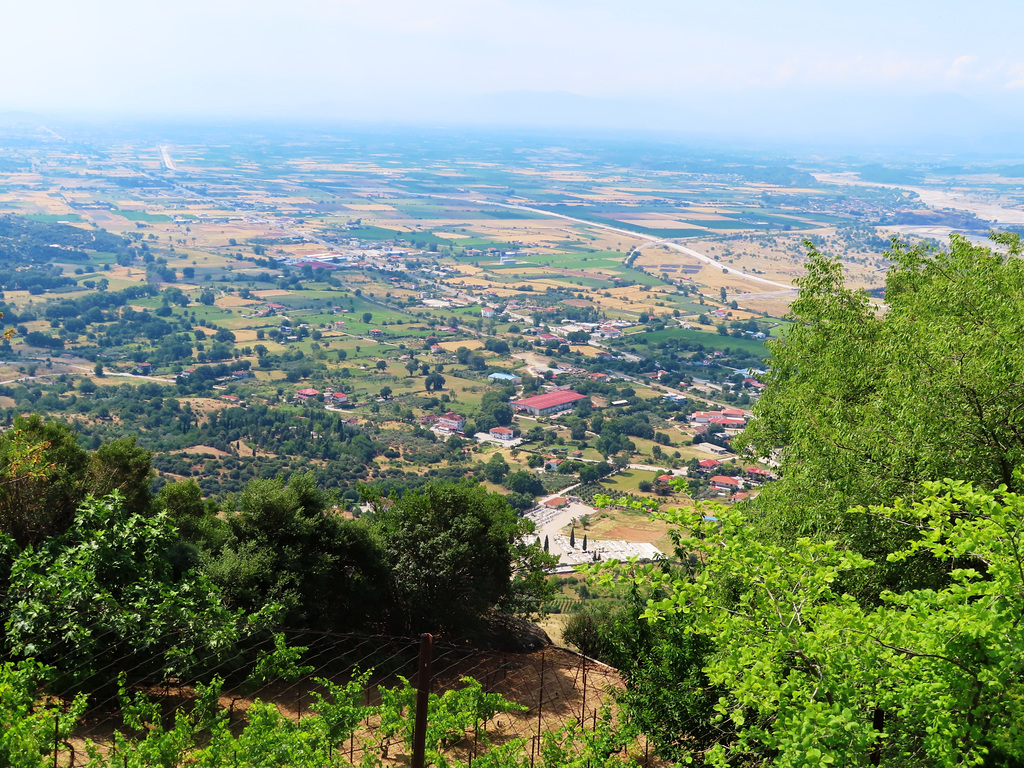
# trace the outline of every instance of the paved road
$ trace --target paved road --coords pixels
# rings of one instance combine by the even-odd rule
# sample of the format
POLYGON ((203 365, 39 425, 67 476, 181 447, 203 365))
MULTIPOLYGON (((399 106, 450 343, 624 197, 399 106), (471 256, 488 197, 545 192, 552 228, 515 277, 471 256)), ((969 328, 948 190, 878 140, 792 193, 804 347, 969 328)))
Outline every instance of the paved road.
POLYGON ((169 171, 175 171, 177 170, 170 155, 168 147, 160 144, 159 149, 160 156, 166 170, 169 171))
POLYGON ((492 206, 531 213, 574 222, 635 238, 648 241, 649 245, 661 245, 685 254, 709 265, 721 269, 725 272, 759 283, 769 285, 780 289, 791 290, 793 286, 776 282, 739 270, 717 261, 691 248, 679 244, 669 239, 640 233, 625 229, 527 206, 502 203, 483 199, 463 198, 443 195, 419 193, 405 193, 410 195, 469 203, 484 206, 492 206))

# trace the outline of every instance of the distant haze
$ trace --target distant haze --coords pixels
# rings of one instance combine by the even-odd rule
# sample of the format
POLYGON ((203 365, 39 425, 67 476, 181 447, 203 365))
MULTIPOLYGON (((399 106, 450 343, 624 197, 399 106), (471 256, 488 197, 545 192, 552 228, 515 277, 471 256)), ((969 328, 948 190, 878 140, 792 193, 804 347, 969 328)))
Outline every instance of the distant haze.
POLYGON ((134 0, 55 0, 45 3, 12 3, 5 9, 0 110, 101 117, 415 123, 651 131, 744 140, 903 145, 930 150, 1019 151, 1024 114, 1024 52, 1016 42, 1024 22, 1024 3, 992 0, 838 4, 819 1, 695 3, 678 0, 379 0, 373 3, 315 0, 179 0, 173 3, 145 3, 134 0))

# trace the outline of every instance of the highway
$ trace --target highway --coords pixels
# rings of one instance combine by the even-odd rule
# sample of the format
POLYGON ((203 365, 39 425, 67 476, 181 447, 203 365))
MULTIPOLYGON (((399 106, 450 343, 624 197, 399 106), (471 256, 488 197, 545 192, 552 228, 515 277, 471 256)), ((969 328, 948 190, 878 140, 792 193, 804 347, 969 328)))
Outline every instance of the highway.
POLYGON ((662 238, 604 224, 527 206, 502 203, 483 199, 464 198, 442 195, 406 192, 411 196, 416 196, 469 203, 484 206, 492 206, 557 218, 613 232, 626 236, 647 241, 648 245, 642 247, 653 245, 661 245, 689 256, 709 265, 748 280, 786 290, 792 290, 793 286, 772 281, 762 277, 731 267, 693 249, 675 242, 670 239, 662 238))

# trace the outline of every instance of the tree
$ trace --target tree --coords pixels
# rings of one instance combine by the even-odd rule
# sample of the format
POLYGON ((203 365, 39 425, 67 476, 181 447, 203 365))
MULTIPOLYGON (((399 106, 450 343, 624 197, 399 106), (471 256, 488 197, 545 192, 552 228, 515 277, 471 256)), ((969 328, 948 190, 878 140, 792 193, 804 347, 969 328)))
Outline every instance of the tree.
POLYGON ((326 514, 332 500, 318 485, 312 472, 293 474, 286 485, 281 479, 249 481, 237 499, 237 509, 226 514, 227 530, 222 543, 204 559, 204 571, 222 588, 229 604, 253 612, 275 603, 283 607, 282 620, 288 625, 324 630, 342 631, 365 627, 369 621, 380 621, 380 603, 386 599, 388 579, 379 547, 365 522, 343 520, 335 514, 326 514))
POLYGON ((515 493, 527 494, 531 496, 536 496, 542 494, 544 490, 543 485, 538 477, 533 473, 524 470, 520 470, 515 472, 509 473, 505 479, 505 487, 515 493))
POLYGON ((94 374, 98 377, 104 377, 104 371, 103 366, 101 362, 97 362, 94 367, 94 374))
POLYGON ((373 317, 372 313, 368 312, 364 312, 361 319, 363 323, 368 324, 372 321, 373 317))
POLYGON ((205 539, 211 541, 217 537, 211 530, 216 527, 217 522, 212 513, 212 509, 205 504, 200 486, 196 481, 190 480, 168 483, 162 487, 155 501, 156 509, 163 511, 178 530, 179 536, 187 542, 200 543, 205 539))
POLYGON ((388 386, 383 386, 380 391, 380 396, 386 399, 392 396, 392 389, 388 386))
POLYGON ((432 391, 430 390, 438 391, 443 389, 447 380, 438 373, 432 373, 425 377, 424 383, 426 391, 432 391))
POLYGON ((571 527, 570 534, 569 543, 570 547, 575 548, 575 531, 574 527, 571 527))
POLYGON ((153 474, 150 451, 137 446, 135 435, 103 443, 91 456, 90 469, 91 476, 90 491, 99 496, 105 496, 115 491, 119 492, 124 511, 131 514, 144 514, 148 512, 150 504, 150 484, 153 474))
POLYGON ((1024 464, 1024 396, 1018 383, 1024 379, 1024 348, 1007 340, 1024 338, 1024 271, 1018 235, 996 237, 1010 249, 1011 259, 953 235, 948 252, 906 247, 895 240, 888 256, 893 263, 886 281, 886 312, 877 311, 865 293, 845 287, 839 262, 821 255, 809 244, 808 275, 799 281, 800 293, 792 308, 796 321, 782 340, 768 342, 773 354, 766 390, 755 410, 755 417, 740 443, 757 456, 778 452, 782 459, 779 482, 766 487, 756 503, 763 511, 761 533, 774 541, 791 542, 804 535, 837 540, 877 563, 875 567, 849 576, 863 581, 862 598, 875 601, 882 590, 941 583, 945 570, 929 559, 918 566, 887 562, 886 555, 903 546, 914 532, 893 523, 846 515, 849 506, 891 503, 933 477, 971 480, 988 489, 1002 485, 1021 491, 1021 480, 1014 470, 1024 464))
POLYGON ((80 508, 72 526, 64 535, 52 537, 37 547, 24 549, 13 561, 10 572, 10 594, 19 596, 9 604, 7 652, 21 656, 31 656, 62 671, 57 687, 94 691, 112 683, 122 669, 132 680, 172 675, 194 675, 216 665, 222 654, 231 654, 246 622, 224 609, 219 592, 203 577, 191 573, 176 580, 166 554, 176 541, 176 533, 166 514, 144 515, 127 512, 116 495, 102 499, 89 498, 80 508))
POLYGON ((544 576, 544 566, 550 562, 537 544, 525 544, 524 537, 533 531, 533 523, 517 516, 499 494, 492 494, 475 484, 431 482, 420 489, 389 498, 387 503, 371 494, 366 497, 373 506, 373 526, 382 545, 392 578, 397 624, 402 631, 443 631, 461 633, 476 631, 492 607, 508 610, 536 609, 551 591, 544 576))
POLYGON ((499 485, 508 473, 509 467, 503 456, 499 453, 494 453, 483 469, 489 482, 499 485))
POLYGON ((378 360, 375 365, 376 369, 380 371, 383 371, 387 369, 387 362, 383 360, 378 360))
POLYGON ((571 439, 578 441, 586 440, 586 422, 578 418, 572 418, 570 419, 566 419, 565 423, 570 429, 570 435, 571 439))
POLYGON ((76 509, 90 490, 90 455, 78 445, 74 432, 65 424, 58 422, 43 422, 39 415, 15 419, 14 428, 0 434, 0 534, 10 537, 19 548, 38 543, 50 537, 62 534, 72 524, 76 509))
POLYGON ((693 534, 680 538, 680 553, 692 568, 675 572, 654 566, 632 570, 631 579, 651 585, 661 597, 648 603, 643 619, 690 623, 689 632, 714 646, 703 667, 710 684, 718 688, 719 710, 736 733, 726 739, 721 732, 698 748, 706 762, 721 766, 741 756, 747 762, 787 765, 1012 765, 1024 752, 1024 704, 1018 694, 1024 628, 1018 618, 1024 611, 1024 553, 1017 544, 1024 533, 1024 498, 1006 490, 982 491, 965 482, 924 483, 919 502, 849 510, 850 515, 886 519, 919 529, 921 537, 891 555, 896 560, 928 558, 961 564, 946 587, 889 592, 878 606, 865 607, 835 588, 843 571, 870 568, 870 561, 833 543, 802 539, 787 548, 761 540, 739 507, 715 512, 719 520, 708 521, 703 510, 670 512, 669 519, 693 534))

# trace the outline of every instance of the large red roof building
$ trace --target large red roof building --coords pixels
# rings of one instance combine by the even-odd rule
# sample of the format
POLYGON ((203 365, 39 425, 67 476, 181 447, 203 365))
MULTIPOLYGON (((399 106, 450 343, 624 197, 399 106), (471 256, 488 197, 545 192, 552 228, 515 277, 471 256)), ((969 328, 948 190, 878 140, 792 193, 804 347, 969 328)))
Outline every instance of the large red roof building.
POLYGON ((588 396, 570 390, 563 390, 527 398, 511 403, 516 411, 524 411, 536 416, 545 416, 571 409, 577 401, 584 399, 588 396))

